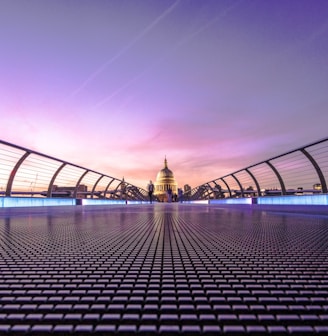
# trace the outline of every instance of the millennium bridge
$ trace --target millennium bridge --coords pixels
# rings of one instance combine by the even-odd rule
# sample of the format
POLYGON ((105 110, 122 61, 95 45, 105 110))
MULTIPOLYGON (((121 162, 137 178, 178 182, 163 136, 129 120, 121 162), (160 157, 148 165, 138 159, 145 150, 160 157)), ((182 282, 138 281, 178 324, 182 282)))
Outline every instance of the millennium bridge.
POLYGON ((0 335, 242 335, 328 335, 328 212, 327 208, 328 138, 318 141, 220 177, 213 170, 213 179, 191 190, 182 203, 148 203, 146 191, 126 181, 0 140, 0 335))

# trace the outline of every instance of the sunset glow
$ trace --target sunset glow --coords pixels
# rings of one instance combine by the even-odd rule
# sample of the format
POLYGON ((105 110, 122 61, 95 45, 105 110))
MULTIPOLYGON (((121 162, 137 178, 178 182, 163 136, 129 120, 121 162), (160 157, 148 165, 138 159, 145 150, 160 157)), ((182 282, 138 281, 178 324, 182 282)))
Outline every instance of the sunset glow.
POLYGON ((165 155, 179 185, 189 184, 193 187, 244 167, 307 144, 327 136, 328 114, 328 2, 324 0, 235 0, 174 1, 132 0, 72 0, 45 1, 41 0, 0 0, 0 31, 1 51, 0 74, 0 139, 125 180, 144 188, 150 179, 155 180, 157 172, 162 169, 165 155))

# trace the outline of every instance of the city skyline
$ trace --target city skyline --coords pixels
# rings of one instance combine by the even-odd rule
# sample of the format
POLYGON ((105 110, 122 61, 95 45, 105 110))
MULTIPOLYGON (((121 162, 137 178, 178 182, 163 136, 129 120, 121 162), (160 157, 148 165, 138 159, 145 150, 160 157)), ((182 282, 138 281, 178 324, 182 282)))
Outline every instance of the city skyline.
POLYGON ((158 172, 163 166, 165 156, 179 186, 188 184, 194 187, 247 166, 327 137, 328 77, 328 2, 320 0, 279 1, 242 0, 202 1, 174 0, 162 1, 140 0, 137 6, 135 1, 20 1, 0 0, 0 38, 2 46, 2 60, 0 66, 0 91, 1 139, 79 165, 119 178, 144 188, 149 180, 155 180, 158 172))

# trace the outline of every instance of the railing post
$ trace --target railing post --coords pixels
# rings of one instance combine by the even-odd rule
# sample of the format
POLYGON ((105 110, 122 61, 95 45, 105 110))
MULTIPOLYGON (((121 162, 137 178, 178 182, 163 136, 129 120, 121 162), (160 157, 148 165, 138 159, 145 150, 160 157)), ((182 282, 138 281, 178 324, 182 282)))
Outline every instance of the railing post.
POLYGON ((259 184, 257 180, 253 174, 252 175, 252 171, 251 173, 247 167, 245 170, 249 175, 250 175, 254 182, 255 183, 258 195, 258 197, 261 196, 261 192, 259 184))
POLYGON ((101 175, 95 183, 92 189, 91 194, 91 198, 93 198, 96 187, 100 181, 105 175, 101 175))
POLYGON ((106 194, 110 186, 115 179, 116 178, 112 178, 112 179, 107 185, 104 191, 104 198, 106 198, 106 194))
POLYGON ((241 184, 237 178, 234 174, 232 174, 230 175, 234 178, 238 185, 240 189, 241 193, 241 197, 244 197, 244 192, 241 184))
POLYGON ((300 150, 307 158, 310 161, 317 173, 321 184, 322 191, 323 193, 327 193, 327 185, 323 174, 319 166, 310 153, 308 153, 304 148, 300 150))
POLYGON ((12 187, 14 179, 19 168, 24 161, 30 154, 30 152, 25 152, 22 156, 17 162, 13 169, 12 170, 7 183, 6 191, 5 195, 6 197, 10 197, 11 195, 12 187))
POLYGON ((57 170, 54 174, 49 184, 47 193, 47 197, 52 197, 52 191, 55 180, 60 172, 64 167, 66 164, 67 163, 63 163, 57 170))
POLYGON ((86 170, 80 177, 77 183, 76 184, 72 197, 75 198, 77 198, 77 191, 80 184, 80 183, 84 177, 89 171, 90 170, 86 170))
POLYGON ((267 161, 265 161, 273 171, 277 177, 279 181, 281 188, 282 195, 286 195, 286 190, 284 182, 281 176, 277 170, 273 165, 271 162, 267 161))
POLYGON ((231 196, 232 198, 232 195, 231 190, 229 186, 224 179, 225 178, 221 178, 221 179, 226 186, 228 190, 230 198, 231 196))

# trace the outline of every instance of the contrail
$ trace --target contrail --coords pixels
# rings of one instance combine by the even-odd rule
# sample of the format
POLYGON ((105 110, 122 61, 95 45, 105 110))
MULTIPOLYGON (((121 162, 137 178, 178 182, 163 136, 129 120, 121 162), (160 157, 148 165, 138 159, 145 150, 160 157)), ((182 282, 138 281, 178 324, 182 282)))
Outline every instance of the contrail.
POLYGON ((163 56, 159 58, 143 71, 131 79, 126 83, 122 86, 106 97, 94 105, 93 108, 98 108, 108 102, 126 88, 138 80, 144 75, 150 71, 153 67, 157 65, 165 59, 176 50, 191 40, 196 36, 207 29, 221 18, 226 16, 229 12, 239 5, 239 4, 245 0, 240 0, 224 10, 224 11, 198 29, 181 40, 163 56))
POLYGON ((117 95, 126 88, 128 87, 135 82, 140 78, 146 73, 148 72, 148 70, 152 67, 149 67, 141 73, 131 79, 121 87, 116 90, 108 96, 94 105, 93 108, 97 108, 103 105, 117 95))
POLYGON ((201 33, 207 29, 222 18, 226 16, 231 10, 236 9, 234 8, 238 6, 245 0, 242 0, 238 1, 227 8, 221 13, 208 22, 202 26, 196 31, 190 34, 179 42, 175 47, 173 50, 175 50, 177 49, 194 38, 196 36, 201 33))
POLYGON ((104 71, 105 71, 108 66, 114 62, 121 56, 124 54, 131 48, 140 40, 151 30, 163 19, 171 12, 172 12, 179 3, 182 0, 177 0, 176 2, 167 9, 160 15, 149 25, 142 31, 128 44, 115 55, 102 65, 85 80, 72 94, 73 97, 86 87, 88 83, 92 81, 100 74, 104 71))
POLYGON ((328 21, 325 21, 324 23, 319 26, 320 27, 311 33, 313 34, 311 34, 300 41, 294 42, 295 43, 290 43, 286 48, 282 49, 280 49, 276 52, 271 54, 267 57, 266 62, 263 63, 262 68, 268 67, 272 67, 272 64, 279 62, 284 58, 289 57, 293 57, 293 54, 298 54, 303 52, 302 48, 309 45, 314 42, 317 38, 319 38, 323 35, 327 34, 328 30, 328 21))

